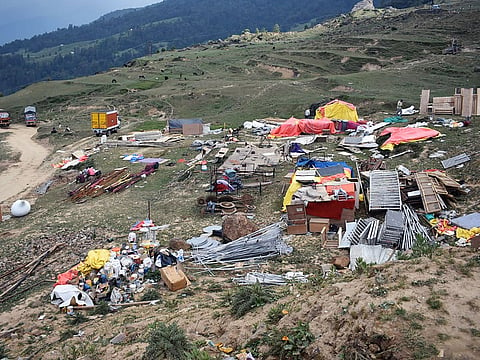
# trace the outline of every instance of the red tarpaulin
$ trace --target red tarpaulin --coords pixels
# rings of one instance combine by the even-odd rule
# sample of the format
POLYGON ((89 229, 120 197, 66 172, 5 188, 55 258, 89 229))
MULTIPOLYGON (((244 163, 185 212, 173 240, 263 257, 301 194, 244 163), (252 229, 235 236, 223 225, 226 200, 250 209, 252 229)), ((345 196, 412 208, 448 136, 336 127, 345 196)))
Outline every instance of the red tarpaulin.
POLYGON ((379 147, 383 150, 393 150, 394 146, 404 143, 419 141, 439 136, 441 134, 436 130, 432 130, 434 129, 420 127, 418 128, 409 128, 389 127, 391 128, 384 129, 380 135, 380 137, 391 133, 391 136, 379 147))
POLYGON ((277 128, 271 130, 270 135, 274 137, 286 137, 297 136, 301 134, 322 134, 324 130, 328 130, 332 135, 336 132, 334 123, 327 119, 297 119, 292 117, 277 128))

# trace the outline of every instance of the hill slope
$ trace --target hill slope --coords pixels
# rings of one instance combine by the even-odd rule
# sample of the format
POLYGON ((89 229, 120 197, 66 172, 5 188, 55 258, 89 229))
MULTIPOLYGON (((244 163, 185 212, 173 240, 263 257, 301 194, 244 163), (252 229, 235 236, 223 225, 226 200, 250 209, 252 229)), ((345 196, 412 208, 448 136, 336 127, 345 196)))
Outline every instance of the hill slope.
MULTIPOLYGON (((322 248, 316 235, 291 237, 294 254, 269 261, 260 269, 268 272, 302 271, 312 275, 309 284, 288 286, 277 292, 278 300, 236 319, 227 300, 238 289, 230 282, 233 272, 218 272, 215 277, 206 275, 204 268, 186 264, 193 284, 184 291, 172 293, 160 287, 161 305, 147 307, 133 307, 104 315, 88 313, 73 318, 46 304, 52 279, 84 258, 88 250, 124 242, 130 226, 149 213, 157 225, 165 225, 157 240, 166 245, 171 239, 198 236, 204 226, 221 223, 220 217, 201 215, 197 203, 210 179, 209 173, 194 171, 189 178, 179 181, 187 166, 179 159, 192 159, 196 154, 190 137, 163 148, 133 148, 101 147, 89 128, 89 112, 95 109, 116 106, 125 121, 121 136, 132 130, 163 128, 168 117, 201 117, 214 128, 237 127, 247 120, 275 117, 301 116, 308 104, 336 97, 355 103, 362 118, 379 121, 394 110, 397 98, 403 98, 406 105, 418 105, 421 88, 430 88, 434 96, 451 95, 456 87, 475 86, 480 83, 479 73, 473 71, 478 64, 479 11, 477 2, 466 2, 432 14, 421 9, 371 12, 337 18, 307 31, 285 34, 265 32, 239 35, 205 45, 155 54, 101 74, 67 81, 50 81, 32 85, 12 95, 0 98, 0 107, 17 114, 26 103, 37 105, 41 120, 36 137, 57 149, 42 167, 57 162, 75 149, 102 149, 91 157, 90 163, 105 172, 122 167, 138 172, 144 165, 127 163, 119 158, 126 153, 141 152, 147 157, 169 158, 174 166, 162 165, 158 172, 123 192, 72 203, 67 199, 77 172, 58 172, 46 195, 28 194, 34 209, 27 217, 12 219, 0 224, 2 243, 0 270, 3 275, 50 249, 56 242, 64 245, 5 302, 0 317, 2 343, 12 356, 51 359, 86 358, 109 359, 115 356, 137 360, 149 343, 145 328, 156 320, 178 324, 200 348, 209 340, 234 347, 235 353, 247 346, 258 359, 279 358, 278 351, 291 339, 303 359, 434 359, 440 351, 446 359, 478 359, 478 292, 478 254, 469 248, 423 249, 416 257, 383 266, 366 266, 356 273, 347 271, 323 279, 322 267, 342 251, 322 248), (462 51, 454 56, 441 54, 454 36, 462 45, 462 51), (71 126, 74 135, 50 134, 52 125, 71 126), (116 346, 109 341, 122 331, 128 338, 116 346)), ((478 153, 478 124, 474 121, 470 128, 442 129, 446 137, 403 147, 415 152, 386 161, 391 169, 402 163, 412 170, 442 167, 439 159, 427 156, 438 149, 454 155, 464 152, 478 153)), ((255 199, 255 223, 262 226, 278 221, 284 177, 294 166, 286 161, 277 167, 273 184, 259 191, 246 191, 255 199)), ((461 168, 448 169, 448 174, 464 182, 471 190, 467 197, 457 198, 457 212, 479 211, 478 156, 461 168)), ((352 165, 351 156, 336 151, 338 137, 334 137, 323 152, 352 165)), ((241 130, 240 140, 259 145, 261 139, 241 130)), ((12 284, 8 275, 0 285, 3 290, 12 284)), ((219 349, 206 347, 213 357, 220 357, 219 349)), ((271 142, 271 146, 281 146, 283 141, 271 142)), ((354 155, 364 160, 369 154, 354 155)))
MULTIPOLYGON (((326 1, 322 0, 313 1, 302 0, 293 2, 288 0, 273 1, 245 0, 167 0, 151 6, 115 13, 83 26, 75 26, 36 36, 29 40, 15 41, 0 47, 0 92, 8 94, 24 86, 41 80, 52 79, 67 79, 91 74, 121 65, 129 60, 165 49, 179 48, 222 38, 234 33, 239 33, 245 29, 266 29, 271 30, 278 24, 280 30, 287 31, 311 26, 342 13, 348 13, 357 0, 326 1)), ((413 3, 412 1, 381 1, 382 7, 391 4, 400 6, 413 3)))

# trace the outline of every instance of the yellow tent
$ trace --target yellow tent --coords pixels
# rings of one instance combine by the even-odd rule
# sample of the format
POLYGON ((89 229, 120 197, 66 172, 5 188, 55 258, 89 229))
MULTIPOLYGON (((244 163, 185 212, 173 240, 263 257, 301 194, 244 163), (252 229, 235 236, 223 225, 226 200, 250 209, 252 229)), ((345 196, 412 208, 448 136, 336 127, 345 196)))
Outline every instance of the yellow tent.
POLYGON ((331 101, 325 105, 320 107, 316 110, 315 119, 322 119, 326 118, 332 120, 346 120, 356 122, 358 121, 358 116, 355 105, 336 99, 331 101))

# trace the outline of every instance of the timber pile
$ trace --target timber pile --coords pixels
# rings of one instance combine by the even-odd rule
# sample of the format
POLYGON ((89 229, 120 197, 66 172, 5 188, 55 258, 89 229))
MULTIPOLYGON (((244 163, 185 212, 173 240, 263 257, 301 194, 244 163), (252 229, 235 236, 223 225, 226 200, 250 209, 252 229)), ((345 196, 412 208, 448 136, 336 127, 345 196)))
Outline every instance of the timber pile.
POLYGON ((69 196, 72 202, 77 202, 88 197, 93 198, 101 195, 106 192, 114 193, 119 192, 129 187, 142 179, 142 178, 151 174, 158 168, 153 164, 148 164, 141 172, 135 173, 130 173, 127 168, 122 168, 116 169, 109 173, 100 177, 100 178, 87 182, 76 189, 69 192, 69 196))
POLYGON ((414 207, 422 207, 426 213, 436 213, 447 208, 447 204, 454 204, 456 196, 463 192, 462 185, 443 172, 438 170, 434 171, 426 171, 400 177, 401 186, 402 202, 410 205, 414 207))

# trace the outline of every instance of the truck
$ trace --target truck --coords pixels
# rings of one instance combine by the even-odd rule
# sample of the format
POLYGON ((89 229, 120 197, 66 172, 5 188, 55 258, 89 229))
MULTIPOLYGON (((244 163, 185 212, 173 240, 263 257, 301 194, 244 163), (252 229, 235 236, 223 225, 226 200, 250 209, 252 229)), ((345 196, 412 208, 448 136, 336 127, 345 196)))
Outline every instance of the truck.
POLYGON ((36 126, 37 124, 37 117, 36 108, 33 106, 28 106, 24 108, 24 112, 23 114, 26 127, 27 126, 36 126))
POLYGON ((10 124, 10 114, 6 111, 2 109, 0 109, 0 127, 8 127, 10 124))
POLYGON ((91 127, 95 135, 98 136, 104 135, 108 136, 112 133, 117 132, 120 127, 120 121, 119 116, 117 110, 107 110, 103 111, 91 112, 91 127))

